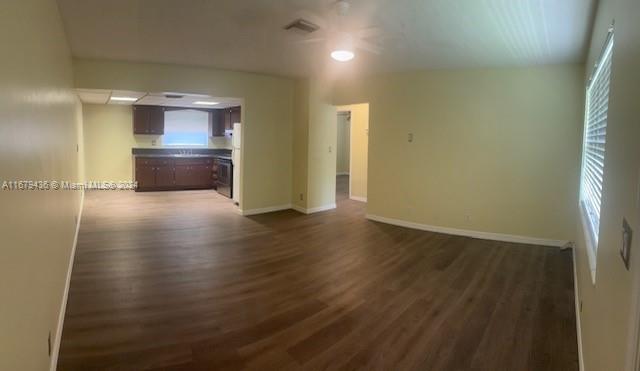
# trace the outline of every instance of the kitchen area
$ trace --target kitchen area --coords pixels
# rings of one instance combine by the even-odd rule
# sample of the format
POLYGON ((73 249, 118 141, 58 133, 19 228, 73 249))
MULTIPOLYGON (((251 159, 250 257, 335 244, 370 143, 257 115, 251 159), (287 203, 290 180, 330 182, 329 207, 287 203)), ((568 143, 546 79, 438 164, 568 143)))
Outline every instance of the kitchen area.
POLYGON ((85 151, 89 152, 87 157, 94 166, 87 166, 88 179, 103 181, 130 180, 137 182, 136 192, 199 190, 213 190, 239 205, 241 145, 242 100, 181 93, 146 93, 126 91, 98 91, 86 89, 78 92, 83 104, 85 120, 85 151), (129 164, 125 163, 125 149, 129 164))

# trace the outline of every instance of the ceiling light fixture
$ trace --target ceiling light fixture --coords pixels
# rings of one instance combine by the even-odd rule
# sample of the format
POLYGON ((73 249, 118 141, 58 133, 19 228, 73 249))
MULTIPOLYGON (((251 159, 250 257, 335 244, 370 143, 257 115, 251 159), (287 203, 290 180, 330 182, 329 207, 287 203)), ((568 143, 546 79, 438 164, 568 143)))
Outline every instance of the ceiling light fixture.
POLYGON ((341 62, 346 62, 352 60, 355 56, 353 52, 349 50, 335 50, 331 52, 331 57, 335 60, 341 62))
POLYGON ((120 96, 113 96, 109 99, 113 101, 134 102, 138 100, 138 98, 121 96, 120 96))
POLYGON ((219 104, 219 102, 211 101, 196 101, 192 103, 196 105, 215 105, 219 104))

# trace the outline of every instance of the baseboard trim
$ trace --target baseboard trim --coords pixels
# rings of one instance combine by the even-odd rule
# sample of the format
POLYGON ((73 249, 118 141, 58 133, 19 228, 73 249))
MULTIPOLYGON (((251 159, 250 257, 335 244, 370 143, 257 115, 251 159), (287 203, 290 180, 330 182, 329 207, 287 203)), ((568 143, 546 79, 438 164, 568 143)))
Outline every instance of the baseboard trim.
POLYGON ((291 206, 291 210, 292 209, 301 213, 307 214, 307 209, 300 206, 294 204, 294 205, 291 206))
POLYGON ((577 277, 576 249, 574 246, 572 249, 573 272, 574 290, 575 315, 576 317, 576 327, 578 347, 579 366, 579 370, 584 371, 583 345, 582 344, 581 321, 580 301, 579 288, 577 277))
POLYGON ((285 204, 287 205, 282 205, 263 208, 255 209, 241 210, 239 209, 240 214, 244 216, 248 216, 261 214, 279 211, 290 209, 292 208, 292 204, 285 204))
POLYGON ((70 254, 67 272, 66 279, 58 321, 57 329, 52 347, 50 366, 50 371, 56 371, 61 342, 61 340, 68 298, 70 283, 78 238, 80 225, 82 217, 85 192, 82 190, 81 194, 78 217, 77 219, 72 249, 70 254))
POLYGON ((349 198, 352 200, 362 202, 367 202, 367 197, 351 196, 350 194, 349 198))
POLYGON ((335 203, 331 204, 330 204, 312 208, 304 208, 293 204, 291 208, 299 212, 306 214, 310 214, 325 211, 334 209, 337 207, 335 203))
POLYGON ((440 233, 463 236, 480 239, 517 243, 558 247, 564 247, 570 242, 566 240, 555 240, 523 236, 495 233, 460 229, 422 224, 403 220, 384 217, 373 214, 367 214, 365 218, 375 221, 399 226, 408 228, 440 233))

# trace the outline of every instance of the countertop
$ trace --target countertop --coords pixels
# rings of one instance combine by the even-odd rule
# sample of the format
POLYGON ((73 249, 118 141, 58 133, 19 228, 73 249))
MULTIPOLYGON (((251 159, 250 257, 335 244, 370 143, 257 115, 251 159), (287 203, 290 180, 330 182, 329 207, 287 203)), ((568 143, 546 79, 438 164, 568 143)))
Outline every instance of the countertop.
POLYGON ((227 155, 217 154, 150 154, 134 154, 133 156, 137 157, 150 158, 215 158, 227 160, 231 160, 231 156, 227 155))
POLYGON ((132 154, 134 157, 155 158, 216 158, 226 160, 231 160, 232 151, 230 149, 214 148, 132 148, 132 154))

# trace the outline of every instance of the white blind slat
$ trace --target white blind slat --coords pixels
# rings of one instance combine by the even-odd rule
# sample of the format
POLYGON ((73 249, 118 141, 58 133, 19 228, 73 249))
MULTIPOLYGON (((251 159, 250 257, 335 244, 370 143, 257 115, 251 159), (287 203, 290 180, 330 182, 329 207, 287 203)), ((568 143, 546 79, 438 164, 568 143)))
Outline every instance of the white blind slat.
POLYGON ((603 180, 607 122, 608 116, 609 89, 613 43, 613 35, 610 36, 605 47, 604 52, 587 89, 586 100, 586 110, 581 180, 581 203, 589 220, 591 232, 594 242, 594 246, 597 247, 603 180))

